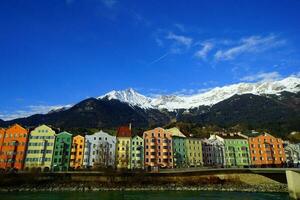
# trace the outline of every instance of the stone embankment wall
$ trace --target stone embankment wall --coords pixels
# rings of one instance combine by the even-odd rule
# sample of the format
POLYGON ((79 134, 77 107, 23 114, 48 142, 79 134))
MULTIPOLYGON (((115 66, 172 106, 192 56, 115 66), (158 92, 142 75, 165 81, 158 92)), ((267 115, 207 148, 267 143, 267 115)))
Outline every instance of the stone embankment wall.
POLYGON ((133 173, 42 173, 40 174, 24 173, 18 174, 6 174, 0 175, 0 191, 4 192, 11 191, 88 191, 111 190, 207 190, 230 191, 266 192, 287 192, 287 185, 273 180, 262 175, 247 173, 240 174, 236 173, 230 174, 203 175, 197 174, 169 174, 133 173))

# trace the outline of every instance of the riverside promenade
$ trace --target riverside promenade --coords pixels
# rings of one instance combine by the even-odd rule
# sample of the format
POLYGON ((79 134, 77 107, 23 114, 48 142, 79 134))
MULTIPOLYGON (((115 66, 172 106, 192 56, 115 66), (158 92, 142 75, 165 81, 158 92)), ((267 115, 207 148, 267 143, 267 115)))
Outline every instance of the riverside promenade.
POLYGON ((295 199, 299 198, 299 193, 298 189, 300 169, 296 168, 205 168, 191 168, 187 169, 165 169, 154 172, 110 171, 80 171, 58 172, 36 173, 24 172, 20 172, 13 174, 0 174, 0 187, 3 192, 8 191, 12 192, 17 191, 90 191, 113 190, 204 190, 227 191, 264 192, 289 192, 290 196, 295 199))

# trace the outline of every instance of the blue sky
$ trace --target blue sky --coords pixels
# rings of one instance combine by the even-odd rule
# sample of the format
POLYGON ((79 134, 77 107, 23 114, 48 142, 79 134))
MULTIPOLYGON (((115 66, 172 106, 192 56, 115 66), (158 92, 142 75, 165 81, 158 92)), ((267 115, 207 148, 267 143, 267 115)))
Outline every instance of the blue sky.
POLYGON ((210 0, 168 1, 150 0, 146 1, 92 0, 9 0, 0 2, 0 83, 1 87, 0 100, 0 118, 6 119, 48 110, 52 106, 71 104, 91 96, 98 96, 114 89, 118 90, 132 87, 144 94, 170 94, 174 93, 191 94, 203 89, 244 81, 260 81, 266 79, 278 79, 291 75, 299 75, 300 67, 300 1, 295 0, 281 1, 246 1, 214 1, 210 0))

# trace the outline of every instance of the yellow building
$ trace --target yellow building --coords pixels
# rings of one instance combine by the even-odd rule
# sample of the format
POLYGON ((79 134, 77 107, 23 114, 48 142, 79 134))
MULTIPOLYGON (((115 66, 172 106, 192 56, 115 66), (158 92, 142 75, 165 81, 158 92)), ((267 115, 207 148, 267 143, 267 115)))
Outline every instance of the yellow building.
POLYGON ((186 147, 187 163, 188 167, 198 167, 203 166, 202 148, 202 144, 201 139, 197 138, 187 138, 186 141, 186 147))
POLYGON ((78 169, 82 168, 83 163, 84 151, 85 138, 83 136, 79 135, 78 135, 74 137, 73 136, 71 152, 70 163, 70 167, 74 169, 78 169))
POLYGON ((49 171, 51 168, 53 152, 55 140, 55 131, 53 130, 49 127, 45 125, 42 125, 37 127, 32 131, 30 133, 27 151, 27 154, 25 164, 25 169, 29 170, 34 169, 41 171, 49 171))
POLYGON ((130 163, 131 157, 130 159, 131 153, 131 127, 123 126, 118 129, 117 134, 116 154, 116 167, 119 169, 130 169, 131 167, 131 161, 130 163))

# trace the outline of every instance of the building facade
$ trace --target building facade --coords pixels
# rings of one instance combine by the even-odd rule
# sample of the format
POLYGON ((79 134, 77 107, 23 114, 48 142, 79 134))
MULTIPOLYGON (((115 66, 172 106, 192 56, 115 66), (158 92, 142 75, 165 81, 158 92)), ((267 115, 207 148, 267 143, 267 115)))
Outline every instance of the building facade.
POLYGON ((289 142, 285 142, 284 145, 284 149, 286 157, 286 163, 288 167, 300 167, 300 143, 296 144, 291 143, 289 142))
POLYGON ((83 166, 86 168, 109 168, 107 167, 113 168, 115 164, 115 155, 116 141, 116 137, 112 136, 105 132, 101 131, 95 133, 91 135, 86 135, 85 138, 84 153, 84 157, 83 166))
POLYGON ((131 161, 130 163, 131 157, 131 138, 132 134, 131 129, 131 125, 127 126, 123 126, 119 128, 118 127, 117 134, 116 155, 116 167, 119 169, 130 169, 131 167, 131 161))
POLYGON ((145 168, 150 169, 155 168, 153 167, 164 168, 173 168, 173 159, 172 138, 172 134, 164 129, 159 127, 154 129, 150 130, 144 132, 143 135, 145 150, 145 168))
POLYGON ((268 166, 270 167, 275 166, 279 166, 284 164, 286 160, 284 148, 282 139, 278 138, 276 138, 268 133, 264 133, 256 137, 250 137, 249 140, 249 144, 251 156, 251 159, 252 165, 260 167, 263 166, 268 166))
POLYGON ((40 170, 43 171, 49 171, 51 168, 53 154, 55 139, 55 131, 50 128, 51 127, 44 125, 42 125, 37 127, 33 130, 30 133, 28 144, 26 159, 25 164, 25 169, 29 170, 34 169, 40 170))
POLYGON ((79 135, 75 136, 74 136, 72 140, 71 154, 70 159, 70 168, 75 169, 80 169, 83 167, 84 153, 85 138, 83 136, 79 135))
POLYGON ((67 132, 62 132, 58 134, 57 133, 55 140, 54 150, 52 164, 52 170, 55 171, 68 171, 69 169, 70 157, 71 153, 72 139, 72 134, 71 134, 67 132))
POLYGON ((143 169, 144 167, 144 142, 143 138, 136 135, 137 136, 132 137, 131 144, 131 169, 143 169))
POLYGON ((251 162, 250 157, 249 146, 247 137, 239 133, 225 133, 216 135, 217 139, 224 143, 225 157, 225 163, 226 167, 239 167, 250 166, 251 162))
POLYGON ((1 155, 4 140, 5 138, 5 129, 0 127, 0 153, 1 155))
POLYGON ((172 136, 172 140, 173 158, 174 162, 173 164, 174 168, 182 168, 187 167, 187 154, 186 149, 187 151, 186 141, 186 137, 172 136))
POLYGON ((211 135, 209 139, 206 139, 202 140, 203 161, 204 166, 211 166, 222 167, 226 165, 225 158, 225 145, 223 140, 219 139, 217 139, 216 135, 211 135))
POLYGON ((178 168, 182 168, 187 166, 187 161, 186 142, 186 136, 176 127, 172 127, 174 128, 166 129, 166 131, 171 133, 172 137, 172 141, 173 157, 173 167, 178 168))
POLYGON ((186 154, 187 160, 186 158, 187 167, 198 167, 203 166, 203 161, 202 148, 202 144, 200 139, 198 138, 186 138, 185 143, 186 141, 186 154))
POLYGON ((28 141, 28 130, 17 124, 15 124, 10 127, 4 131, 4 129, 3 128, 0 134, 0 143, 3 143, 0 147, 0 169, 14 169, 21 170, 24 168, 25 158, 28 141))

